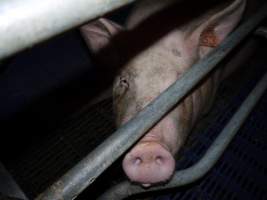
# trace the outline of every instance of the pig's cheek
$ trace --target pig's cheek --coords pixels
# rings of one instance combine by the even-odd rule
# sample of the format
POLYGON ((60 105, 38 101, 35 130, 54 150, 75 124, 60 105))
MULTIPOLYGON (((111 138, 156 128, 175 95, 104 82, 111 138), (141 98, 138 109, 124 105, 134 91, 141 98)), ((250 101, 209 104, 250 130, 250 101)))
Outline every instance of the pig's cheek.
POLYGON ((165 116, 161 121, 148 131, 146 135, 141 139, 141 142, 147 142, 158 143, 163 146, 167 149, 172 153, 175 148, 176 140, 175 130, 175 126, 172 119, 168 116, 165 116))
POLYGON ((181 138, 179 137, 179 133, 177 131, 177 127, 175 126, 167 126, 166 129, 170 131, 165 134, 164 137, 164 143, 170 148, 168 148, 172 154, 173 155, 174 155, 178 152, 181 147, 182 141, 181 143, 181 138))
POLYGON ((136 110, 135 109, 134 103, 132 104, 125 104, 124 107, 123 112, 121 112, 120 125, 122 125, 126 123, 132 119, 136 114, 136 110))
POLYGON ((120 102, 116 101, 118 102, 114 102, 114 112, 116 120, 116 124, 117 126, 121 126, 123 124, 127 121, 128 121, 128 117, 127 120, 125 116, 126 111, 127 107, 126 109, 126 104, 124 102, 120 102))
MULTIPOLYGON (((170 112, 165 118, 164 121, 165 119, 163 130, 165 130, 165 134, 161 136, 165 142, 170 148, 171 152, 173 155, 177 153, 180 149, 184 143, 186 138, 187 133, 189 124, 187 124, 188 120, 186 120, 186 121, 182 118, 186 116, 182 116, 180 115, 185 115, 189 114, 184 112, 184 109, 181 109, 181 106, 178 106, 170 112)), ((186 118, 188 117, 187 115, 186 118)))

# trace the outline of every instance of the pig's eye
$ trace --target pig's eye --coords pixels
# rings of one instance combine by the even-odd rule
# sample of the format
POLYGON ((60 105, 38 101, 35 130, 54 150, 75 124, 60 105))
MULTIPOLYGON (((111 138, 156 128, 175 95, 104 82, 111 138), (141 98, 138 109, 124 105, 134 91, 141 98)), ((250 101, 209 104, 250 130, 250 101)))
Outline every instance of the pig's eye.
POLYGON ((123 77, 120 77, 119 82, 119 86, 123 88, 127 88, 125 89, 129 88, 129 83, 127 79, 123 77))
POLYGON ((123 97, 126 92, 127 92, 129 87, 129 83, 127 79, 124 77, 119 77, 116 82, 115 87, 113 91, 115 101, 119 101, 121 97, 123 97))

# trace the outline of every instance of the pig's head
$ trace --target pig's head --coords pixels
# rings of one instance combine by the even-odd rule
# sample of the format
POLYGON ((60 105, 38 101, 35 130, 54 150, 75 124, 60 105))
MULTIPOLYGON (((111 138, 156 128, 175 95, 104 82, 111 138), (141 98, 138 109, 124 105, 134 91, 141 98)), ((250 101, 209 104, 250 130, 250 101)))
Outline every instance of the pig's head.
MULTIPOLYGON (((239 22, 245 7, 245 0, 235 0, 222 7, 211 10, 200 17, 178 27, 169 32, 151 45, 132 58, 120 71, 114 82, 113 95, 117 126, 124 124, 179 78, 182 74, 196 62, 205 56, 225 38, 234 28, 239 22)), ((195 90, 182 102, 176 107, 151 129, 146 134, 126 155, 123 160, 123 169, 131 181, 139 183, 146 186, 168 181, 174 173, 175 167, 175 163, 174 156, 183 144, 188 133, 192 127, 204 104, 198 94, 202 95, 206 92, 197 93, 195 90)), ((108 20, 97 21, 102 25, 86 25, 81 29, 89 47, 95 52, 109 43, 113 36, 120 32, 121 28, 108 20)))
MULTIPOLYGON (((118 126, 125 123, 154 99, 163 91, 178 79, 181 73, 177 70, 176 63, 174 60, 175 56, 165 54, 164 49, 158 48, 159 44, 155 44, 154 49, 152 48, 148 51, 143 52, 130 62, 121 72, 119 76, 115 80, 113 89, 114 109, 116 114, 116 118, 118 126)), ((173 173, 175 166, 175 162, 173 156, 181 145, 184 137, 180 137, 184 126, 179 126, 179 114, 178 109, 175 109, 163 119, 144 136, 125 157, 123 160, 123 168, 130 180, 141 183, 145 186, 154 183, 165 181, 169 179, 173 173)))

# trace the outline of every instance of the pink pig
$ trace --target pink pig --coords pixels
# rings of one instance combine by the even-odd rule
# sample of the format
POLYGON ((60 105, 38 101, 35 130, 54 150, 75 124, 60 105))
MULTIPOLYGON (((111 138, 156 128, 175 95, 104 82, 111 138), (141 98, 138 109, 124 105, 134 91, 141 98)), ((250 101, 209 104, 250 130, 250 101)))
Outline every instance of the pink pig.
MULTIPOLYGON (((123 41, 129 43, 129 46, 125 45, 118 46, 119 51, 113 50, 117 57, 124 56, 124 52, 131 52, 131 45, 137 46, 157 34, 153 42, 145 43, 145 47, 133 53, 123 65, 115 80, 113 90, 114 109, 118 126, 126 122, 142 109, 179 78, 184 72, 214 49, 237 26, 241 19, 246 5, 246 0, 239 0, 225 1, 221 4, 215 4, 211 1, 202 2, 198 7, 194 1, 194 9, 190 4, 172 0, 155 1, 151 0, 142 0, 133 10, 127 20, 125 29, 115 23, 103 18, 83 26, 81 32, 87 44, 95 55, 112 43, 116 45, 115 37, 124 31, 130 33, 143 26, 150 34, 140 34, 132 41, 123 41), (205 12, 194 12, 200 8, 205 8, 205 12), (150 21, 148 26, 144 25, 146 21, 150 21), (159 12, 161 18, 157 18, 159 12)), ((131 181, 147 186, 168 181, 174 173, 175 167, 174 157, 184 143, 187 136, 201 115, 209 109, 219 84, 225 74, 225 68, 216 70, 197 87, 180 103, 146 134, 125 156, 123 160, 123 169, 131 181)))

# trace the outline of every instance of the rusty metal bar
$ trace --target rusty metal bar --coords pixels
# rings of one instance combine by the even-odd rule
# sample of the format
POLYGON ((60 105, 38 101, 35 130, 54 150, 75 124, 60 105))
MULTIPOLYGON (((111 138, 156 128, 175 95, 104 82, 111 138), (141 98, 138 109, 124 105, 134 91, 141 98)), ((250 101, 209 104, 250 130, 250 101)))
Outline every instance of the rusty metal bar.
POLYGON ((40 1, 32 0, 0 0, 0 60, 5 58, 34 45, 82 24, 88 21, 101 16, 113 10, 135 1, 136 0, 44 0, 40 1))
POLYGON ((121 127, 93 151, 77 164, 44 192, 37 199, 47 200, 72 199, 74 198, 89 185, 93 183, 95 179, 128 149, 134 143, 140 138, 169 111, 201 80, 238 44, 252 31, 256 28, 259 24, 267 15, 267 4, 252 18, 243 24, 227 38, 213 52, 190 68, 185 74, 138 114, 132 119, 121 127))

